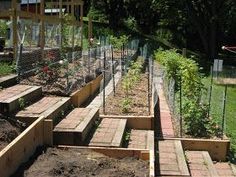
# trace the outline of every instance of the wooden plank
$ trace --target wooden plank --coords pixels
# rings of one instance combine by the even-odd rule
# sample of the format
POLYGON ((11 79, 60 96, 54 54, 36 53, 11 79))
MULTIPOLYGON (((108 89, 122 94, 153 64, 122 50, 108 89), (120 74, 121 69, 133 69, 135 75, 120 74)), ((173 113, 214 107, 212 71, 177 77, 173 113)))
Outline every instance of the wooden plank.
POLYGON ((154 131, 148 131, 147 134, 147 149, 154 151, 154 131))
POLYGON ((117 129, 111 144, 111 146, 121 146, 122 142, 122 139, 125 132, 125 129, 127 121, 126 119, 122 119, 124 120, 120 120, 119 125, 117 129))
POLYGON ((182 146, 181 141, 175 140, 174 143, 175 143, 175 147, 177 158, 180 171, 181 175, 188 176, 190 176, 186 161, 185 162, 185 157, 182 146))
POLYGON ((13 174, 22 163, 27 161, 33 154, 38 146, 39 146, 43 145, 44 137, 44 130, 43 126, 44 122, 44 117, 40 117, 33 123, 24 131, 8 145, 0 152, 0 167, 1 177, 7 177, 13 174))
POLYGON ((229 139, 221 140, 203 139, 199 139, 183 138, 185 139, 181 139, 182 145, 185 151, 186 150, 204 151, 208 151, 212 159, 218 161, 225 161, 230 148, 230 141, 229 139))
MULTIPOLYGON (((57 118, 61 115, 61 111, 63 111, 67 110, 67 109, 70 104, 70 98, 66 97, 44 97, 43 99, 33 105, 32 105, 28 107, 24 110, 19 112, 16 114, 16 118, 23 122, 24 122, 28 125, 29 125, 38 118, 38 117, 43 116, 47 119, 52 119, 54 124, 54 126, 57 122, 57 118), (44 107, 41 109, 39 104, 42 104, 43 102, 40 103, 40 101, 47 99, 48 99, 51 98, 51 101, 53 101, 53 104, 56 100, 56 103, 52 105, 48 103, 49 105, 46 106, 51 106, 50 108, 44 107)), ((44 106, 43 104, 42 106, 44 106)))
POLYGON ((155 154, 154 150, 150 150, 149 153, 149 176, 151 177, 155 177, 155 154))
POLYGON ((0 78, 0 87, 3 87, 4 88, 12 86, 17 84, 17 75, 13 74, 9 75, 8 75, 0 78))
POLYGON ((11 14, 12 14, 10 10, 3 10, 5 11, 0 11, 0 18, 6 18, 6 17, 10 18, 11 14))
POLYGON ((154 117, 152 116, 130 116, 114 115, 100 115, 101 118, 105 118, 122 119, 127 119, 127 127, 132 129, 147 130, 153 130, 154 126, 154 117))
POLYGON ((91 88, 91 95, 94 95, 97 90, 99 89, 101 80, 103 79, 103 75, 100 75, 92 81, 91 88))
POLYGON ((94 110, 93 108, 90 112, 81 123, 75 130, 76 131, 82 132, 81 133, 81 141, 84 141, 90 130, 95 122, 95 118, 96 120, 99 116, 99 109, 94 108, 94 110))
POLYGON ((79 146, 71 146, 59 145, 58 148, 67 148, 84 149, 90 149, 103 154, 110 157, 117 158, 134 157, 141 158, 139 159, 145 160, 149 160, 149 150, 134 149, 120 148, 102 147, 97 147, 79 146))
POLYGON ((36 86, 29 86, 21 85, 17 85, 6 89, 1 92, 2 94, 7 93, 5 94, 10 96, 5 99, 1 100, 0 105, 1 105, 1 109, 0 111, 3 113, 10 113, 16 111, 20 109, 20 106, 19 99, 23 99, 24 104, 28 102, 33 102, 37 100, 41 97, 42 93, 42 87, 36 86), (22 89, 22 92, 13 89, 21 88, 22 86, 26 88, 22 89))
POLYGON ((204 158, 204 162, 205 161, 208 168, 208 172, 209 171, 211 176, 213 177, 217 177, 218 175, 218 174, 214 166, 210 156, 208 152, 206 151, 202 151, 202 154, 204 158))
POLYGON ((78 107, 82 104, 90 97, 91 89, 91 83, 88 83, 78 91, 72 94, 71 96, 72 100, 72 104, 76 107, 78 107))
POLYGON ((53 144, 53 121, 49 119, 45 119, 44 122, 44 144, 50 146, 54 145, 53 144))

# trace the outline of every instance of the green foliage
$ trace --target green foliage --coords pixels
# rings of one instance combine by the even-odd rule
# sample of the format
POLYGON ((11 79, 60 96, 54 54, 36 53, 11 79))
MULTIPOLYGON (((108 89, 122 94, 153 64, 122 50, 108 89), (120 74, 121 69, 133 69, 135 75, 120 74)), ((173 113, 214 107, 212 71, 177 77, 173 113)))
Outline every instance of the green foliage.
POLYGON ((0 76, 8 75, 9 74, 13 73, 14 69, 15 68, 11 65, 7 63, 2 63, 1 61, 0 66, 0 76))
POLYGON ((2 20, 0 20, 0 37, 6 37, 7 31, 8 26, 7 25, 6 21, 2 20))
POLYGON ((130 93, 132 90, 132 89, 137 82, 140 81, 141 74, 144 62, 144 59, 141 57, 139 57, 136 62, 132 62, 130 67, 129 71, 123 79, 122 82, 122 88, 124 89, 126 96, 122 101, 121 103, 122 111, 123 112, 125 113, 128 112, 131 107, 132 101, 129 97, 130 93))
POLYGON ((26 105, 25 100, 24 98, 19 98, 18 101, 20 108, 20 109, 24 109, 26 105))
POLYGON ((185 124, 185 129, 186 133, 195 137, 202 137, 213 136, 211 135, 217 136, 220 131, 220 130, 218 127, 216 122, 208 117, 208 106, 207 106, 203 104, 198 104, 198 103, 191 100, 186 100, 184 104, 183 105, 183 112, 185 124))
POLYGON ((131 108, 132 100, 129 98, 128 97, 124 98, 121 102, 121 106, 122 110, 123 113, 127 113, 130 109, 131 108))
POLYGON ((197 63, 193 60, 184 57, 178 53, 174 50, 170 50, 162 51, 164 50, 159 50, 155 52, 155 59, 156 59, 165 67, 166 75, 166 76, 168 80, 172 78, 175 80, 176 86, 176 91, 178 91, 179 87, 180 80, 181 80, 182 90, 184 95, 188 98, 194 99, 198 101, 204 88, 202 83, 201 80, 201 76, 199 72, 199 68, 197 63))
POLYGON ((183 103, 182 104, 183 109, 182 111, 185 127, 186 134, 188 134, 195 137, 212 136, 217 134, 219 130, 216 128, 214 120, 210 119, 207 114, 208 112, 208 107, 207 107, 201 103, 201 97, 202 93, 205 89, 202 83, 202 80, 197 63, 193 60, 184 57, 179 54, 174 50, 169 50, 165 51, 161 50, 155 51, 155 59, 157 60, 164 66, 166 74, 166 79, 168 80, 172 78, 174 79, 176 84, 175 91, 178 92, 180 88, 181 83, 182 99, 183 103))
POLYGON ((129 37, 125 35, 122 35, 118 37, 111 35, 110 38, 110 42, 113 46, 115 48, 120 49, 121 48, 123 44, 127 44, 128 42, 129 37))

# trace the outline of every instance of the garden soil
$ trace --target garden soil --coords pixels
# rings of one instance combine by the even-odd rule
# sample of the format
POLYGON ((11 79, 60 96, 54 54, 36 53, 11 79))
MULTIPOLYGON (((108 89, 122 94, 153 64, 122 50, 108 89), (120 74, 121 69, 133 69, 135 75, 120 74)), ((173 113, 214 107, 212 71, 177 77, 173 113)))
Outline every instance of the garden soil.
POLYGON ((6 120, 1 118, 0 116, 0 151, 5 147, 20 134, 20 129, 14 126, 6 120))
MULTIPOLYGON (((129 108, 128 112, 122 112, 122 100, 123 100, 128 97, 127 96, 122 86, 121 82, 119 82, 117 87, 115 97, 112 93, 109 96, 106 100, 105 108, 107 116, 108 115, 130 115, 145 116, 149 115, 148 108, 148 78, 147 74, 141 74, 141 78, 139 82, 135 84, 130 92, 129 96, 132 101, 129 108)), ((101 114, 103 113, 101 108, 101 114)))
POLYGON ((90 150, 84 149, 69 149, 47 148, 41 155, 36 158, 32 165, 24 168, 24 170, 19 170, 13 177, 57 177, 55 176, 64 177, 90 177, 94 176, 105 177, 143 177, 148 176, 149 166, 147 161, 139 160, 133 157, 128 157, 121 159, 117 159, 111 158, 99 153, 90 150))

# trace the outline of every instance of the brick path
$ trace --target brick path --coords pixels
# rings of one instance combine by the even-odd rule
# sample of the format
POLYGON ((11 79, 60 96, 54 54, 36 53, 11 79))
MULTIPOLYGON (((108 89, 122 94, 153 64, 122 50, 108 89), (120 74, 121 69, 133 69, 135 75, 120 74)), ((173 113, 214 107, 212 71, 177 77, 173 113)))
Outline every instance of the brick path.
POLYGON ((204 151, 187 151, 185 152, 189 167, 190 171, 192 177, 217 177, 218 175, 216 169, 215 169, 212 161, 210 157, 208 152, 204 151))
POLYGON ((42 95, 42 88, 38 86, 18 85, 20 84, 13 86, 0 91, 0 111, 2 114, 15 112, 23 108, 21 107, 20 103, 22 103, 24 106, 25 104, 34 102, 39 99, 42 95), (19 101, 20 97, 22 100, 22 102, 19 101))
POLYGON ((94 134, 89 144, 89 146, 102 146, 115 147, 119 147, 122 145, 122 141, 125 130, 126 125, 127 121, 126 119, 116 119, 104 118, 99 125, 94 134))
POLYGON ((16 114, 16 118, 21 120, 22 121, 28 123, 26 124, 31 123, 38 118, 38 117, 43 116, 46 118, 52 119, 54 120, 65 111, 66 111, 68 107, 70 102, 70 98, 64 97, 43 97, 42 99, 21 111, 16 114))
POLYGON ((94 108, 95 109, 85 108, 76 108, 65 117, 60 123, 56 125, 53 131, 54 135, 54 143, 57 144, 62 144, 73 145, 82 144, 91 130, 92 127, 95 123, 95 119, 97 119, 99 115, 99 113, 98 109, 94 108))
POLYGON ((153 83, 158 93, 159 100, 160 116, 159 120, 158 121, 158 137, 162 137, 165 138, 170 137, 174 137, 174 130, 171 117, 171 113, 168 105, 164 94, 163 87, 162 71, 159 64, 155 62, 154 67, 154 74, 153 83))
POLYGON ((159 141, 158 142, 158 148, 157 146, 158 154, 158 161, 156 161, 156 172, 158 176, 189 176, 189 174, 186 162, 184 156, 183 150, 181 144, 182 143, 178 140, 161 140, 159 141))
POLYGON ((217 172, 219 176, 223 177, 227 176, 228 177, 235 177, 236 175, 236 168, 231 164, 227 162, 219 162, 215 164, 214 163, 214 167, 215 167, 217 172))
POLYGON ((148 130, 136 130, 132 129, 130 133, 130 138, 128 146, 128 148, 141 149, 150 149, 150 145, 153 145, 154 137, 154 131, 148 130))
POLYGON ((16 85, 5 89, 1 91, 0 92, 0 102, 9 102, 11 101, 13 97, 17 97, 16 99, 20 97, 21 96, 22 96, 27 93, 28 90, 32 90, 34 88, 39 88, 36 86, 20 85, 16 85))

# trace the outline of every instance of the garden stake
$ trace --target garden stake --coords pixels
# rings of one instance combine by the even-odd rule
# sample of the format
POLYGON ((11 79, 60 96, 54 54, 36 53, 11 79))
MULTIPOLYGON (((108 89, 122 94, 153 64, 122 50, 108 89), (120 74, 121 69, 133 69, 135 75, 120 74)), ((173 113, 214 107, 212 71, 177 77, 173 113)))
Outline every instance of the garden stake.
POLYGON ((150 67, 149 69, 150 65, 150 59, 147 59, 148 65, 147 66, 148 80, 148 108, 149 116, 151 114, 150 107, 150 94, 151 96, 150 91, 150 67))
POLYGON ((111 52, 112 66, 112 71, 113 85, 113 93, 115 97, 115 79, 114 74, 115 76, 114 68, 114 64, 113 51, 113 46, 111 46, 111 52))
POLYGON ((208 118, 210 116, 211 102, 212 93, 213 79, 213 68, 211 65, 211 81, 210 85, 209 94, 208 107, 208 118))
POLYGON ((180 75, 180 137, 182 137, 182 79, 180 75))
POLYGON ((91 54, 90 45, 88 48, 88 73, 90 76, 90 62, 91 58, 90 60, 91 54))
POLYGON ((225 120, 225 112, 226 108, 227 94, 227 85, 225 85, 224 95, 223 102, 223 108, 222 123, 222 140, 224 135, 225 120))
POLYGON ((106 62, 105 64, 106 60, 106 50, 104 50, 104 54, 103 69, 103 114, 105 114, 105 78, 106 80, 105 75, 106 62))

